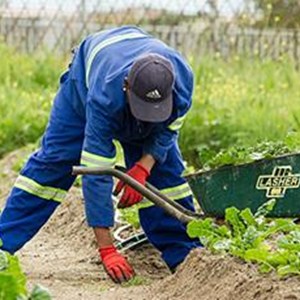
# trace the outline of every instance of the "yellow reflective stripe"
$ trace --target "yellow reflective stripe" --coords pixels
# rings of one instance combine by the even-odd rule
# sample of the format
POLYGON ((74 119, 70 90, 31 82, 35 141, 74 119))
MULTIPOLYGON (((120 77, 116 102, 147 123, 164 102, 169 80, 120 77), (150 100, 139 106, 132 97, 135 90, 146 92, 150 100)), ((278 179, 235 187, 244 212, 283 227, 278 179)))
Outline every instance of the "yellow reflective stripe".
POLYGON ((116 162, 116 157, 110 158, 93 154, 86 151, 82 151, 81 160, 81 164, 90 167, 113 167, 116 162))
POLYGON ((180 199, 192 194, 191 190, 187 182, 183 184, 175 187, 167 188, 159 191, 163 194, 169 198, 173 200, 175 200, 180 199))
POLYGON ((92 51, 89 57, 87 62, 86 73, 86 83, 87 89, 89 86, 89 76, 92 64, 97 54, 104 48, 115 43, 125 40, 130 39, 142 38, 147 37, 147 35, 140 33, 127 33, 129 34, 125 34, 111 37, 104 41, 103 41, 96 46, 95 47, 92 51))
MULTIPOLYGON (((184 184, 177 186, 160 190, 160 192, 169 198, 169 199, 174 201, 179 200, 192 195, 192 192, 188 184, 189 183, 184 183, 184 184)), ((154 205, 152 202, 144 198, 142 202, 140 202, 139 208, 146 208, 154 205)))
POLYGON ((174 131, 179 130, 182 126, 184 122, 184 120, 186 116, 185 114, 184 116, 183 116, 179 118, 178 118, 168 126, 168 128, 174 131))
POLYGON ((29 178, 21 175, 20 174, 16 181, 14 186, 29 193, 44 199, 49 200, 53 200, 58 202, 62 202, 64 199, 67 193, 67 191, 61 189, 48 186, 44 186, 29 178))

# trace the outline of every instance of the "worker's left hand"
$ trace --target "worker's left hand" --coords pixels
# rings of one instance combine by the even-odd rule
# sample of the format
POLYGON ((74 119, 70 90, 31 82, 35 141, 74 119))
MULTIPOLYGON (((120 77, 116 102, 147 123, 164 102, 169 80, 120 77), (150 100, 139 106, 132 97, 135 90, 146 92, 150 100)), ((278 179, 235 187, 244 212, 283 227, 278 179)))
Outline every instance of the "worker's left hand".
MULTIPOLYGON (((118 208, 124 208, 129 207, 141 201, 143 197, 143 196, 131 187, 123 182, 119 181, 114 192, 115 197, 116 196, 124 189, 124 191, 120 200, 118 204, 118 208)), ((127 174, 143 185, 145 185, 147 179, 150 175, 150 173, 141 163, 137 162, 127 173, 127 174)))
POLYGON ((105 270, 114 282, 118 283, 122 283, 128 281, 133 278, 135 274, 133 269, 124 256, 121 255, 113 245, 109 245, 111 246, 107 246, 99 248, 99 253, 105 270))

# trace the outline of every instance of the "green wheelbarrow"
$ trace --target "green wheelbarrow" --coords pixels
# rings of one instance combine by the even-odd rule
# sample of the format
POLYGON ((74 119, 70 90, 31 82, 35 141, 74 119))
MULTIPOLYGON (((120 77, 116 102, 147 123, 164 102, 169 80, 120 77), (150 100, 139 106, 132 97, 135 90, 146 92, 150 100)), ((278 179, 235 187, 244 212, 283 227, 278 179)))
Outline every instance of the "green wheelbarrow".
POLYGON ((153 186, 148 183, 144 186, 140 184, 129 176, 124 173, 124 169, 117 168, 105 168, 73 167, 73 175, 110 175, 123 181, 138 191, 146 198, 185 224, 195 219, 204 218, 208 216, 218 218, 223 218, 225 214, 225 209, 232 206, 242 209, 249 207, 254 212, 264 203, 269 200, 275 198, 278 200, 269 217, 290 217, 295 218, 300 216, 300 153, 276 157, 271 159, 264 159, 245 164, 234 166, 225 166, 215 170, 203 172, 197 172, 186 177, 194 195, 198 202, 204 214, 196 213, 188 210, 175 201, 169 199, 153 186))

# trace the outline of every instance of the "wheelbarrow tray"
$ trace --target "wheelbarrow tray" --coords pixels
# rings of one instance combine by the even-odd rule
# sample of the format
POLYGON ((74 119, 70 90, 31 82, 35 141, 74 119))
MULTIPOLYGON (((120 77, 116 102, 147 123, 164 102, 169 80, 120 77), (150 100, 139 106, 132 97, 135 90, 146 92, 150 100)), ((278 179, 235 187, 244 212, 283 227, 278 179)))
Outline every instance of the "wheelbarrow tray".
POLYGON ((233 166, 225 166, 214 170, 203 172, 199 172, 186 176, 193 193, 202 209, 205 215, 223 218, 225 213, 225 209, 232 206, 242 209, 249 207, 253 212, 265 202, 273 198, 277 198, 277 202, 269 217, 300 217, 300 153, 295 153, 274 158, 258 160, 250 163, 233 166))

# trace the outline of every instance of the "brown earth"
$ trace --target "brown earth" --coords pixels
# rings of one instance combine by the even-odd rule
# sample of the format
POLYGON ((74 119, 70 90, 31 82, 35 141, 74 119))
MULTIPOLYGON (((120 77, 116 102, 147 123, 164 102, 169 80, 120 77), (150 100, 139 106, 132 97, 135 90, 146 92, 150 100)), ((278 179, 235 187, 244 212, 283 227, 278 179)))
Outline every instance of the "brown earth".
POLYGON ((121 290, 104 292, 100 299, 104 299, 133 300, 137 299, 144 300, 148 299, 163 300, 175 299, 202 300, 231 300, 235 299, 248 300, 252 299, 261 300, 295 300, 300 299, 300 280, 296 277, 292 277, 280 280, 275 274, 262 275, 258 273, 255 267, 230 257, 224 257, 217 255, 212 255, 205 250, 197 249, 192 251, 187 259, 180 267, 174 275, 170 275, 161 281, 155 282, 151 286, 127 289, 125 294, 121 290))
MULTIPOLYGON (((75 299, 126 300, 158 299, 156 300, 178 299, 211 299, 240 299, 245 300, 256 299, 261 300, 266 299, 275 300, 279 299, 292 300, 300 299, 300 278, 294 277, 280 280, 275 274, 269 275, 262 275, 258 273, 255 267, 230 257, 215 256, 202 249, 193 250, 186 261, 180 266, 175 274, 171 275, 160 258, 158 252, 149 245, 145 245, 126 254, 139 276, 130 286, 117 286, 108 279, 99 261, 92 233, 85 223, 81 194, 79 189, 73 188, 65 202, 60 206, 45 227, 18 254, 24 270, 27 274, 29 288, 35 283, 41 284, 50 289, 54 299, 64 300, 75 299), (139 286, 131 286, 139 283, 139 286)), ((0 203, 3 203, 16 176, 16 172, 12 171, 13 167, 26 152, 18 151, 7 156, 4 160, 0 161, 0 203)))

